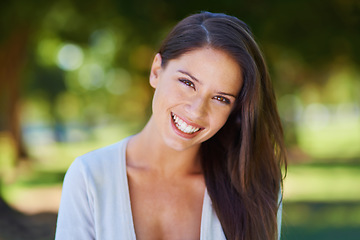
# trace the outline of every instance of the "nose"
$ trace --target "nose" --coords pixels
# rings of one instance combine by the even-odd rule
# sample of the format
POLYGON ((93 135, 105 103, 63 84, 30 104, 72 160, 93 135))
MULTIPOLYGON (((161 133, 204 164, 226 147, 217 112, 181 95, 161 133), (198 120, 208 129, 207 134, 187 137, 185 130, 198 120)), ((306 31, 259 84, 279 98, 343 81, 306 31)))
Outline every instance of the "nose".
POLYGON ((186 106, 186 110, 190 118, 191 117, 193 119, 197 119, 202 117, 206 114, 207 110, 207 103, 205 99, 202 97, 198 96, 191 99, 186 106))

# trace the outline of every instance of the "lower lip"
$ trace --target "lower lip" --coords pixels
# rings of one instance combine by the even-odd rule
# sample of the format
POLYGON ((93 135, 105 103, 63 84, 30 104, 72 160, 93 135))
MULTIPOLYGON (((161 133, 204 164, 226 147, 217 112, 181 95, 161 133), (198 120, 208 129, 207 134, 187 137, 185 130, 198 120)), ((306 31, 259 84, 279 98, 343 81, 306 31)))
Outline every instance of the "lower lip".
POLYGON ((173 119, 171 115, 170 114, 170 118, 171 124, 173 128, 177 135, 178 135, 184 138, 189 139, 193 138, 201 131, 203 130, 201 129, 196 132, 191 134, 185 133, 181 131, 177 128, 173 119))

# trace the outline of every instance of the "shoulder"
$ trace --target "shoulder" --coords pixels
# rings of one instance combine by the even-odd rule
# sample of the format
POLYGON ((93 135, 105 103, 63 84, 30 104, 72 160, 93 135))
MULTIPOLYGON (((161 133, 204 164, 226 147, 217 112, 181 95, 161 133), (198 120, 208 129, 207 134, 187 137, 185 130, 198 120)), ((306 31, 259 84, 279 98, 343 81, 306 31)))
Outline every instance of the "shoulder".
POLYGON ((103 147, 87 153, 79 157, 74 161, 80 161, 82 165, 87 166, 92 166, 99 167, 102 165, 112 164, 118 161, 121 159, 125 158, 126 152, 126 146, 129 139, 129 137, 128 137, 116 143, 103 147))
POLYGON ((68 170, 67 174, 71 174, 73 172, 77 172, 77 173, 81 172, 82 175, 94 175, 101 174, 115 168, 121 167, 124 164, 120 164, 125 161, 126 153, 126 146, 128 141, 130 137, 128 137, 116 143, 94 150, 76 158, 68 170))

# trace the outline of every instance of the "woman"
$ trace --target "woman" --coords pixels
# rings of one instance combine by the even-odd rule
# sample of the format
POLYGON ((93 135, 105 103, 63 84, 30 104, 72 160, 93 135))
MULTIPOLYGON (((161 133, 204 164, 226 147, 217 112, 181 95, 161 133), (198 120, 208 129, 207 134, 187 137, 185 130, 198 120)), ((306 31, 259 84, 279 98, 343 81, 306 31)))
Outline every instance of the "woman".
POLYGON ((281 190, 282 180, 281 167, 286 164, 282 130, 276 107, 274 94, 264 60, 250 30, 243 22, 232 16, 205 12, 187 17, 177 24, 164 41, 152 64, 150 75, 150 84, 155 89, 152 108, 153 114, 142 131, 115 144, 92 152, 76 159, 66 174, 57 226, 56 239, 227 239, 250 240, 278 239, 280 235, 281 213, 281 190))

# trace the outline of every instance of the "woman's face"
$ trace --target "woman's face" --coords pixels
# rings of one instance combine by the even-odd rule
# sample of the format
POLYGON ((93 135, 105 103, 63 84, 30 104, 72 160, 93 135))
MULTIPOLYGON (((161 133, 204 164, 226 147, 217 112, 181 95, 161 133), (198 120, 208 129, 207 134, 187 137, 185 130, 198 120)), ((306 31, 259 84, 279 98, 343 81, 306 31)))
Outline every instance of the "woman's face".
POLYGON ((153 115, 152 119, 155 123, 155 131, 168 146, 179 151, 187 149, 195 146, 199 147, 201 143, 212 137, 225 123, 234 105, 236 97, 240 90, 243 82, 241 69, 237 63, 224 51, 203 47, 205 48, 196 49, 182 55, 178 58, 169 61, 165 67, 161 67, 161 55, 157 54, 153 63, 150 76, 150 84, 155 90, 153 101, 153 115))

